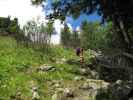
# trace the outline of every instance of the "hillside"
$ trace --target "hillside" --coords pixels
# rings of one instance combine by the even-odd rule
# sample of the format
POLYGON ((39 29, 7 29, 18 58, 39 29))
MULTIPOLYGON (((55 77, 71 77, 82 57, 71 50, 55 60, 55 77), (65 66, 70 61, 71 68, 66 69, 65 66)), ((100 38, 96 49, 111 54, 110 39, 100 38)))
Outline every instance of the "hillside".
POLYGON ((68 82, 70 82, 71 83, 75 76, 80 76, 82 75, 77 75, 78 68, 81 66, 78 64, 68 64, 64 62, 69 59, 69 60, 74 59, 76 60, 77 58, 74 53, 74 50, 66 49, 62 48, 64 47, 56 46, 52 46, 50 50, 46 53, 45 51, 38 49, 29 48, 25 47, 22 45, 18 45, 14 39, 10 37, 3 37, 1 35, 0 40, 0 91, 1 89, 0 95, 0 99, 5 100, 10 100, 10 98, 15 96, 18 92, 21 92, 25 99, 26 100, 30 100, 32 96, 31 90, 34 85, 38 87, 41 95, 42 100, 45 100, 42 98, 49 98, 52 92, 50 92, 50 88, 47 86, 49 81, 60 80, 62 80, 67 83, 68 82), (55 71, 38 71, 36 70, 40 68, 40 66, 46 66, 44 65, 53 66, 55 69, 55 71))
POLYGON ((125 84, 130 84, 119 80, 113 83, 105 82, 106 81, 100 79, 100 73, 95 70, 100 68, 98 66, 94 66, 92 67, 91 63, 93 56, 92 52, 89 50, 85 51, 85 64, 81 66, 79 59, 75 54, 75 52, 73 49, 63 48, 65 47, 51 45, 51 46, 47 51, 43 49, 40 48, 26 47, 23 45, 18 44, 14 38, 13 37, 5 36, 0 36, 0 91, 0 100, 104 100, 120 100, 117 98, 124 98, 118 93, 125 93, 125 84), (123 91, 119 91, 119 87, 124 90, 124 92, 123 91), (91 65, 88 67, 86 66, 91 65))

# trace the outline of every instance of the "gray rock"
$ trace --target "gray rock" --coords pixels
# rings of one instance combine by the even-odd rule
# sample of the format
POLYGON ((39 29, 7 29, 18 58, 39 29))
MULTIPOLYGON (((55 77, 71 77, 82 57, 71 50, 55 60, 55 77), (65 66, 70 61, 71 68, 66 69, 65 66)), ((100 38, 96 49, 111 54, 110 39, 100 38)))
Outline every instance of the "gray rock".
POLYGON ((61 84, 58 83, 54 84, 54 86, 55 88, 59 88, 61 86, 59 85, 61 84))
POLYGON ((56 91, 58 93, 63 93, 64 89, 65 88, 57 88, 56 91))
POLYGON ((64 96, 67 97, 74 97, 74 91, 72 89, 66 88, 64 90, 64 96))
POLYGON ((48 65, 44 65, 46 64, 42 65, 38 68, 37 67, 37 71, 43 71, 41 72, 50 71, 55 71, 55 67, 48 65))
POLYGON ((85 83, 84 83, 78 88, 85 90, 87 90, 90 95, 96 96, 96 93, 100 91, 98 90, 102 90, 101 89, 105 92, 107 92, 108 91, 109 83, 105 82, 101 80, 99 80, 87 79, 85 83))
POLYGON ((61 59, 62 62, 66 62, 67 60, 64 58, 61 59))
POLYGON ((93 78, 98 79, 99 77, 99 76, 98 72, 95 71, 91 71, 91 74, 93 78))
POLYGON ((49 82, 49 85, 54 88, 61 88, 62 86, 62 80, 51 80, 53 81, 49 82))
POLYGON ((39 93, 34 91, 32 96, 32 100, 39 100, 40 98, 39 94, 37 94, 39 93))
POLYGON ((122 84, 122 80, 118 80, 115 82, 117 85, 121 85, 122 84))
POLYGON ((100 86, 95 83, 91 83, 90 81, 90 83, 86 82, 81 86, 82 89, 89 90, 91 89, 96 90, 100 88, 100 86))
POLYGON ((79 70, 81 75, 88 75, 88 70, 84 68, 80 68, 79 70))
POLYGON ((82 89, 87 90, 92 89, 94 88, 90 87, 90 85, 86 82, 79 88, 82 89))
POLYGON ((99 89, 103 86, 101 86, 96 83, 92 83, 94 82, 90 83, 89 82, 89 86, 95 90, 99 89))
POLYGON ((64 95, 63 94, 64 89, 62 88, 56 88, 55 92, 52 96, 52 100, 63 100, 60 98, 64 95))
POLYGON ((73 79, 76 81, 79 81, 85 79, 83 77, 77 76, 73 79))
POLYGON ((15 97, 16 99, 14 100, 22 100, 22 94, 19 90, 19 92, 17 92, 15 97))
POLYGON ((55 92, 52 97, 52 100, 68 100, 68 98, 73 98, 74 97, 74 93, 72 89, 67 88, 63 89, 65 88, 57 88, 55 91, 55 92))
POLYGON ((67 60, 65 58, 62 58, 57 60, 56 61, 57 64, 62 64, 66 62, 67 60))
POLYGON ((32 100, 39 100, 40 98, 38 91, 38 88, 37 87, 33 87, 32 90, 32 100))
POLYGON ((53 96, 52 94, 52 100, 60 100, 58 98, 58 94, 56 92, 53 96))

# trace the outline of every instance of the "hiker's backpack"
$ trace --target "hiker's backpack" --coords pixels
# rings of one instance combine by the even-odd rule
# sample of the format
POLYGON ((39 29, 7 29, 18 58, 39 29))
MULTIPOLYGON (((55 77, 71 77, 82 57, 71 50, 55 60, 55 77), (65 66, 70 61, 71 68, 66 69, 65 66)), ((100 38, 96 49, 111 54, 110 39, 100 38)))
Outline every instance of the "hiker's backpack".
POLYGON ((76 51, 76 55, 79 56, 81 51, 80 48, 77 48, 76 51))

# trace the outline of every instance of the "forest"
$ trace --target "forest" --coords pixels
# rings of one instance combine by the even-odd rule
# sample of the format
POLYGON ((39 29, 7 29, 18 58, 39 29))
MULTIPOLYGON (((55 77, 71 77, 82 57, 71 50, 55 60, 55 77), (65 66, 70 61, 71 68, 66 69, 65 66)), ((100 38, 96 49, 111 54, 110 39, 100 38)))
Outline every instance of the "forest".
POLYGON ((46 14, 47 22, 43 22, 39 17, 28 21, 21 28, 21 23, 19 22, 19 18, 10 16, 4 17, 0 17, 0 100, 132 100, 133 98, 133 30, 133 0, 66 0, 30 0, 31 4, 36 7, 40 6, 46 11, 46 3, 51 6, 48 10, 52 11, 46 14), (69 16, 74 20, 76 20, 85 13, 86 17, 96 13, 97 15, 94 16, 100 16, 101 19, 97 21, 93 21, 85 19, 83 20, 77 29, 71 28, 69 23, 66 21, 69 16), (57 31, 55 22, 57 19, 60 20, 62 26, 59 34, 57 31), (57 44, 53 43, 52 37, 57 34, 60 38, 60 42, 57 44))
POLYGON ((20 27, 18 23, 18 19, 16 18, 15 18, 12 20, 11 21, 10 16, 6 17, 8 18, 4 17, 0 17, 0 33, 4 35, 5 34, 19 33, 20 29, 20 27))

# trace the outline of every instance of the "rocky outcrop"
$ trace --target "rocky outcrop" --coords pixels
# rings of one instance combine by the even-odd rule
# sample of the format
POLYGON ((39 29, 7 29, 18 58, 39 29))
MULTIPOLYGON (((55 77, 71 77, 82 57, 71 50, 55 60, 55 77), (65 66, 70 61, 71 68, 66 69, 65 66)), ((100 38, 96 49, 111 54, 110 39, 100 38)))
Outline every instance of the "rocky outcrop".
POLYGON ((101 80, 86 79, 88 80, 83 80, 83 82, 84 83, 80 84, 76 83, 76 84, 71 84, 74 86, 70 87, 67 87, 57 88, 56 87, 55 92, 52 97, 52 100, 90 100, 88 99, 92 100, 96 100, 97 95, 102 91, 100 89, 102 88, 103 89, 102 92, 104 91, 105 94, 106 92, 107 94, 108 90, 109 83, 105 82, 101 80), (75 85, 77 84, 78 84, 78 85, 75 85))

